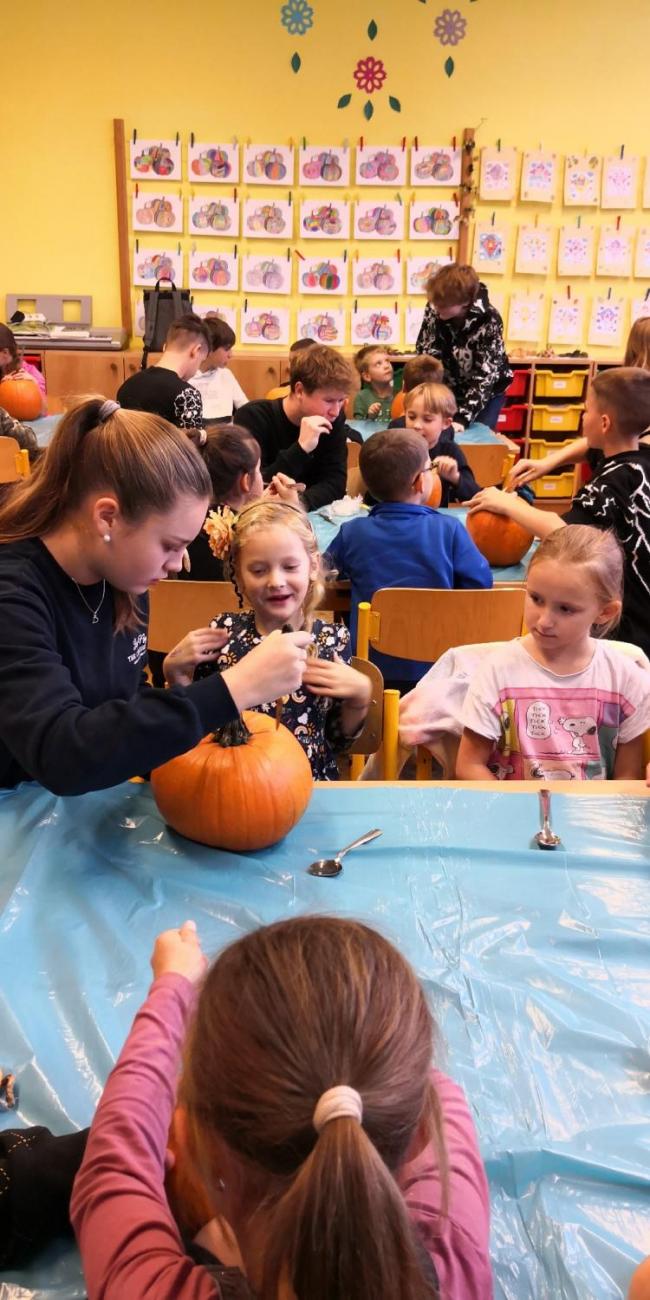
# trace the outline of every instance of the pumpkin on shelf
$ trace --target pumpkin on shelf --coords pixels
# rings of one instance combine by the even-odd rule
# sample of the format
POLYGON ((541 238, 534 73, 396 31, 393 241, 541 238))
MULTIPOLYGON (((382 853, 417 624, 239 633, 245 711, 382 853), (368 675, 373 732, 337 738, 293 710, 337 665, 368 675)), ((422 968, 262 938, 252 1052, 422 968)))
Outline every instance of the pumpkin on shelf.
POLYGON ((426 505, 432 508, 436 508, 440 505, 442 498, 442 481, 440 476, 435 469, 432 474, 432 486, 430 495, 426 503, 426 505))
POLYGON ((37 383, 31 378, 20 378, 9 375, 0 381, 0 406, 13 418, 21 421, 38 418, 41 412, 41 395, 37 383))
POLYGON ((240 718, 203 738, 195 748, 154 770, 151 775, 151 784, 159 811, 172 828, 189 839, 214 847, 239 852, 265 848, 282 839, 302 817, 311 797, 313 781, 309 760, 293 733, 265 714, 247 710, 240 718))
POLYGON ((480 510, 467 516, 467 530, 478 549, 492 566, 503 567, 515 565, 519 563, 532 544, 533 538, 530 532, 508 517, 485 510, 480 510))

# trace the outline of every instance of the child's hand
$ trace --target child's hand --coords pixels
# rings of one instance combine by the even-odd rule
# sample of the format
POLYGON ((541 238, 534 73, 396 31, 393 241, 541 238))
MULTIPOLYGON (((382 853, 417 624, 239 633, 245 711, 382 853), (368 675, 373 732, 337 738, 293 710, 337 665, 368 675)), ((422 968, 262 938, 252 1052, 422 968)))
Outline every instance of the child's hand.
POLYGON ((482 490, 467 503, 470 514, 480 510, 487 510, 494 513, 508 516, 511 512, 511 507, 513 500, 513 494, 501 490, 495 487, 489 487, 482 490))
POLYGON ((342 699, 354 707, 367 709, 371 696, 371 683, 367 677, 344 662, 338 655, 332 660, 313 658, 308 659, 306 668, 303 674, 303 684, 312 694, 342 699))
POLYGON ((177 685, 184 686, 191 684, 196 666, 213 659, 216 654, 227 643, 230 634, 224 629, 207 627, 196 630, 188 634, 168 653, 163 662, 163 672, 167 683, 171 686, 177 685))
POLYGON ((276 473, 264 493, 265 497, 281 501, 297 508, 301 507, 300 494, 305 491, 305 484, 297 482, 283 473, 276 473))
POLYGON ((332 423, 323 416, 314 415, 302 417, 298 443, 306 453, 314 452, 322 435, 331 432, 332 423))
POLYGON ((222 673, 222 679, 225 683, 239 712, 244 709, 275 700, 280 696, 294 691, 301 685, 307 659, 307 647, 311 642, 311 635, 306 632, 281 633, 278 629, 266 637, 240 660, 222 673))
POLYGON ((520 459, 515 463, 508 476, 508 489, 513 490, 537 479, 545 472, 544 465, 544 460, 535 461, 528 459, 520 459))
POLYGON ((181 975, 194 984, 198 983, 208 966, 208 962, 201 948, 194 921, 185 921, 179 929, 170 929, 160 934, 156 939, 151 959, 151 966, 155 980, 167 972, 181 975))
POLYGON ((449 482, 454 485, 458 484, 460 476, 459 468, 453 457, 443 456, 434 458, 432 462, 432 467, 436 469, 441 478, 449 482))
POLYGON ((368 418, 372 419, 376 419, 380 415, 381 411, 381 402, 378 401, 373 403, 368 407, 367 414, 368 418))

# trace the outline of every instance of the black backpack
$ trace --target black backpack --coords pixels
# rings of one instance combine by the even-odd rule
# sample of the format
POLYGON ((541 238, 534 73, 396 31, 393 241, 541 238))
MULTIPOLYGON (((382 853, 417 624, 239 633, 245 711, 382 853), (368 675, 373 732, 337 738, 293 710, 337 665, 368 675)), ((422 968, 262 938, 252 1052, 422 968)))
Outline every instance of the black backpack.
POLYGON ((143 289, 143 296, 145 315, 145 322, 143 346, 142 369, 146 369, 149 351, 162 352, 169 327, 178 317, 192 311, 192 300, 189 290, 183 289, 178 290, 174 282, 166 280, 158 280, 154 289, 143 289))

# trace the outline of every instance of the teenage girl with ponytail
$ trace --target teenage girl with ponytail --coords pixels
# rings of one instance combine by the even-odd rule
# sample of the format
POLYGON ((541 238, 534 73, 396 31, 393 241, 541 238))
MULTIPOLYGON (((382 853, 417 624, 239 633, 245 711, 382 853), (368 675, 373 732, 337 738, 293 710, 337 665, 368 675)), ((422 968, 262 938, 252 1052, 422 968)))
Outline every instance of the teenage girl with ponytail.
MULTIPOLYGON (((183 551, 201 528, 213 494, 208 471, 186 435, 154 414, 121 410, 115 402, 95 398, 81 402, 66 414, 32 477, 15 486, 0 509, 0 786, 8 787, 31 777, 58 794, 78 794, 115 785, 192 748, 209 731, 236 717, 241 710, 274 699, 301 684, 309 634, 270 637, 243 660, 211 679, 182 686, 171 660, 164 671, 171 690, 149 688, 143 680, 147 634, 147 587, 181 569, 183 551)), ((223 646, 225 634, 206 627, 201 633, 206 654, 223 646)))
POLYGON ((71 1215, 80 1246, 89 1300, 163 1300, 438 1300, 490 1300, 492 1289, 488 1249, 489 1213, 486 1180, 468 1107, 461 1089, 432 1066, 434 1023, 413 969, 390 943, 360 922, 305 916, 253 931, 222 952, 208 972, 193 922, 158 937, 152 959, 154 981, 100 1102, 73 1192, 71 1215), (184 1246, 164 1193, 166 1151, 181 1053, 183 1060, 176 1158, 202 1179, 205 1211, 217 1217, 198 1238, 217 1258, 184 1246))

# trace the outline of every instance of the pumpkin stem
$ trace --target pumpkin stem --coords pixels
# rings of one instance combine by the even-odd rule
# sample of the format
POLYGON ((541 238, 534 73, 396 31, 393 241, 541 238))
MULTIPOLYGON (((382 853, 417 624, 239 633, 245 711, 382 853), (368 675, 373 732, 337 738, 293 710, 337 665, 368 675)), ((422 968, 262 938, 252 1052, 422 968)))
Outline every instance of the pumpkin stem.
POLYGON ((226 748, 235 747, 247 744, 251 737, 251 733, 240 715, 238 718, 215 731, 213 735, 213 741, 221 747, 226 748))

